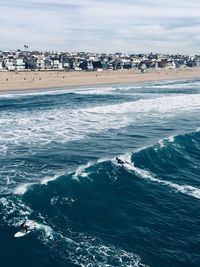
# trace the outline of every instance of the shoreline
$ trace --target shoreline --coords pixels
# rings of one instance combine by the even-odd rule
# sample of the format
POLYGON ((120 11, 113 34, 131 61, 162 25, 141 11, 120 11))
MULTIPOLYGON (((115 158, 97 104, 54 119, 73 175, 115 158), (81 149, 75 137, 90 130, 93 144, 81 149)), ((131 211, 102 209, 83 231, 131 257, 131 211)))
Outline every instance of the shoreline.
POLYGON ((27 92, 31 92, 56 90, 69 89, 69 88, 74 89, 78 87, 99 86, 108 85, 133 84, 139 84, 149 82, 154 82, 176 80, 189 80, 196 79, 200 78, 200 68, 193 68, 189 69, 160 69, 148 70, 144 73, 140 73, 140 71, 136 70, 118 70, 114 71, 110 70, 101 72, 74 72, 52 71, 48 72, 44 71, 17 72, 12 72, 6 71, 0 72, 0 93, 3 94, 8 93, 27 92))

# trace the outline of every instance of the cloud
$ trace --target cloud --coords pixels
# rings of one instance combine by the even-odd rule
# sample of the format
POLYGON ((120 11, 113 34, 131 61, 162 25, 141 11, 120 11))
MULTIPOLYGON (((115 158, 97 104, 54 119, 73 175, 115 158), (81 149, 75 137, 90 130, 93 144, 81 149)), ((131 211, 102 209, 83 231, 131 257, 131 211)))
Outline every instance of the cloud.
POLYGON ((114 52, 118 51, 129 52, 147 52, 180 53, 200 53, 200 48, 198 44, 200 31, 200 3, 196 0, 170 0, 166 1, 154 0, 123 0, 83 0, 20 0, 16 1, 10 0, 0 0, 1 15, 0 20, 0 34, 1 36, 0 49, 22 48, 24 44, 28 44, 31 49, 45 50, 80 51, 114 52))

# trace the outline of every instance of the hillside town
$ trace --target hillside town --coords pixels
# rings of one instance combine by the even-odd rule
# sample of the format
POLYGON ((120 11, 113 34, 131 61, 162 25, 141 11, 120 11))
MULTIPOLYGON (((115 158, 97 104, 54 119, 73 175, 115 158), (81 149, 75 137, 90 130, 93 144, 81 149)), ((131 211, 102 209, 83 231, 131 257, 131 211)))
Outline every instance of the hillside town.
POLYGON ((28 51, 28 46, 24 46, 25 50, 20 50, 0 51, 0 71, 26 71, 30 70, 41 71, 55 70, 64 71, 100 71, 107 70, 130 69, 139 69, 144 72, 148 69, 167 68, 171 69, 180 68, 187 68, 200 67, 200 56, 176 55, 148 54, 131 54, 117 53, 111 54, 78 52, 74 53, 64 52, 50 52, 28 51))

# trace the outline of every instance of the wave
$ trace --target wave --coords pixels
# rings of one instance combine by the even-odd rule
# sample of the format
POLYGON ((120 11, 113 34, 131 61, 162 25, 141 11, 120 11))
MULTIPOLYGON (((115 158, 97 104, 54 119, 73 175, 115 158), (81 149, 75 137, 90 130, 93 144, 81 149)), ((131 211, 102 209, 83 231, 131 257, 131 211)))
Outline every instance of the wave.
POLYGON ((165 141, 167 141, 172 143, 173 141, 174 143, 174 137, 175 137, 173 134, 172 136, 165 138, 159 140, 158 143, 162 149, 163 146, 164 148, 165 143, 164 145, 165 141))
POLYGON ((37 96, 55 95, 61 95, 69 93, 73 93, 73 91, 69 89, 57 88, 58 89, 53 88, 55 89, 40 90, 40 89, 33 91, 35 90, 25 91, 23 93, 23 90, 19 91, 19 92, 3 93, 0 94, 0 99, 10 99, 27 98, 37 96))
MULTIPOLYGON (((0 112, 0 125, 2 132, 0 139, 1 158, 0 183, 0 190, 9 189, 1 192, 0 203, 1 228, 3 233, 3 238, 8 236, 6 230, 13 236, 19 225, 25 218, 37 225, 37 229, 21 242, 31 241, 34 245, 49 251, 51 256, 59 259, 61 265, 96 266, 146 266, 144 262, 150 262, 154 265, 164 266, 166 247, 172 244, 170 248, 173 252, 170 256, 177 261, 176 249, 176 239, 183 242, 187 241, 184 236, 190 221, 196 216, 197 204, 200 198, 199 177, 200 164, 199 157, 200 144, 199 139, 199 129, 195 132, 185 134, 189 127, 174 129, 177 119, 176 114, 181 119, 184 112, 190 113, 186 119, 194 118, 194 113, 200 109, 200 94, 185 95, 180 94, 170 97, 165 95, 159 96, 154 94, 154 98, 135 100, 127 98, 129 102, 113 103, 111 98, 103 105, 95 99, 92 106, 88 107, 84 105, 56 105, 39 109, 38 105, 31 110, 18 108, 17 112, 5 111, 0 112), (178 225, 175 240, 173 229, 177 221, 185 222, 188 218, 188 224, 178 225), (118 156, 125 162, 124 167, 116 163, 114 157, 118 156), (101 132, 113 129, 118 129, 124 126, 130 126, 118 131, 101 132), (160 238, 165 231, 169 230, 164 242, 160 238), (87 138, 86 140, 64 144, 76 140, 81 140, 75 138, 87 138), (160 124, 163 118, 167 118, 164 126, 160 124), (158 140, 164 133, 168 136, 158 140), (141 144, 146 146, 135 149, 141 144), (167 119, 172 116, 176 118, 167 119), (157 254, 159 248, 161 253, 157 254), (152 249, 152 239, 154 244, 152 249)), ((48 256, 45 260, 46 267, 51 262, 52 258, 48 256)), ((43 264, 43 250, 41 250, 41 261, 43 264)), ((106 93, 118 93, 109 89, 106 93)), ((84 93, 88 94, 87 89, 81 89, 84 93)), ((194 128, 194 121, 188 124, 194 128)), ((74 96, 79 100, 85 97, 74 96)), ((198 226, 194 226, 194 230, 198 230, 198 226)), ((19 248, 15 246, 16 254, 19 248)), ((186 121, 181 120, 180 125, 186 121)))
MULTIPOLYGON (((154 153, 158 153, 158 157, 162 157, 159 151, 165 150, 170 144, 174 143, 171 148, 175 150, 178 146, 176 142, 177 138, 181 138, 186 135, 176 136, 173 135, 166 138, 160 139, 157 144, 151 146, 145 147, 138 149, 133 153, 125 154, 119 156, 125 163, 124 167, 127 171, 132 172, 138 177, 151 182, 160 184, 176 191, 198 199, 200 199, 200 188, 192 185, 175 183, 167 180, 158 178, 157 175, 146 169, 136 166, 132 158, 135 158, 136 162, 140 164, 140 157, 142 160, 142 164, 148 168, 149 168, 149 164, 153 164, 153 156, 147 159, 143 158, 144 153, 154 151, 154 153)), ((65 175, 70 175, 72 179, 76 180, 78 182, 81 178, 86 178, 92 181, 91 175, 93 177, 95 172, 99 173, 99 169, 105 168, 105 164, 111 160, 108 158, 103 158, 93 162, 88 162, 87 164, 81 165, 73 172, 68 171, 68 172, 63 171, 54 175, 46 176, 38 182, 34 183, 25 183, 20 185, 15 188, 14 193, 17 194, 24 194, 31 185, 36 184, 46 185, 50 182, 60 178, 65 175)), ((117 166, 118 166, 115 160, 112 160, 112 163, 117 166)), ((163 167, 160 165, 156 165, 157 170, 158 169, 163 167)), ((196 134, 193 133, 185 136, 189 136, 191 139, 190 135, 196 134)), ((174 150, 170 153, 175 153, 174 150)), ((167 154, 169 157, 169 150, 167 154)))
POLYGON ((24 183, 22 183, 16 186, 12 191, 13 194, 18 195, 22 195, 26 193, 27 191, 31 186, 40 184, 41 185, 46 185, 50 182, 55 180, 71 172, 64 171, 63 172, 59 172, 53 175, 47 175, 40 179, 34 182, 24 183))
POLYGON ((123 159, 125 163, 124 165, 127 170, 132 171, 136 174, 136 176, 145 180, 148 180, 154 183, 157 183, 168 187, 169 188, 181 193, 191 196, 195 198, 200 199, 200 188, 188 185, 181 185, 168 181, 163 180, 158 178, 152 173, 151 172, 140 168, 135 166, 133 162, 131 160, 131 154, 120 157, 123 159))
POLYGON ((95 266, 106 266, 110 267, 117 266, 143 267, 149 267, 144 264, 139 256, 132 252, 127 251, 119 248, 113 245, 108 244, 97 238, 92 237, 83 233, 76 233, 69 231, 68 236, 64 236, 61 234, 55 234, 52 239, 45 240, 45 245, 47 245, 49 249, 52 249, 55 254, 55 250, 61 258, 65 259, 78 266, 86 266, 90 267, 95 266))
MULTIPOLYGON (((162 159, 162 154, 159 153, 164 150, 170 146, 172 146, 172 150, 171 153, 175 153, 175 149, 182 149, 180 156, 186 157, 186 150, 184 156, 184 152, 185 147, 180 147, 177 142, 177 139, 186 137, 189 141, 194 138, 195 132, 193 133, 184 135, 176 136, 173 135, 166 138, 160 139, 157 144, 151 146, 145 147, 138 149, 133 153, 124 154, 119 156, 125 163, 124 165, 124 169, 142 179, 147 181, 165 186, 169 189, 189 196, 200 200, 200 187, 184 183, 183 177, 178 177, 175 179, 181 183, 179 183, 161 178, 147 169, 149 168, 149 164, 153 163, 154 159, 153 155, 146 159, 144 157, 144 153, 153 151, 155 151, 151 153, 158 153, 157 157, 162 159), (141 160, 143 168, 136 166, 136 165, 132 158, 136 160, 137 166, 141 160)), ((100 169, 105 168, 105 165, 108 160, 107 158, 106 161, 101 160, 100 162, 103 162, 103 166, 96 163, 89 163, 85 165, 79 167, 75 173, 73 174, 73 178, 76 178, 77 182, 81 178, 93 179, 90 177, 94 177, 94 172, 96 173, 100 172, 97 170, 100 169)), ((157 165, 153 165, 156 169, 158 174, 160 168, 164 168, 156 162, 157 165)), ((115 166, 119 166, 113 158, 112 162, 115 166)), ((164 177, 168 176, 167 175, 167 168, 166 172, 164 177)), ((190 183, 193 183, 194 181, 190 179, 190 183)), ((167 149, 166 155, 169 156, 167 149)), ((199 146, 197 147, 198 151, 199 151, 199 146)), ((195 160, 189 159, 193 162, 195 160)), ((177 173, 178 176, 182 174, 177 173)), ((155 157, 155 162, 157 159, 155 157)))
POLYGON ((110 87, 100 86, 98 87, 93 87, 77 89, 73 90, 73 93, 83 95, 108 95, 115 94, 119 93, 116 87, 110 87))
POLYGON ((200 81, 196 80, 174 80, 169 81, 168 79, 168 81, 156 82, 148 82, 141 85, 135 84, 131 86, 127 85, 109 86, 104 86, 106 85, 94 87, 95 86, 88 86, 68 88, 57 87, 50 89, 41 89, 25 91, 22 90, 18 92, 14 91, 10 93, 1 93, 0 95, 0 99, 11 99, 26 98, 38 96, 48 96, 72 94, 93 95, 97 95, 116 94, 121 93, 132 90, 135 95, 135 89, 173 89, 171 90, 178 89, 185 89, 190 88, 199 87, 200 83, 200 81))
POLYGON ((152 99, 139 100, 120 104, 99 106, 88 108, 69 110, 62 107, 49 110, 39 110, 28 112, 22 112, 12 113, 2 112, 0 116, 0 125, 2 129, 2 133, 0 139, 0 148, 2 152, 6 154, 17 146, 30 147, 26 149, 33 150, 35 146, 38 147, 47 146, 52 143, 65 143, 86 138, 88 135, 111 129, 118 129, 127 126, 131 123, 139 122, 147 117, 164 117, 173 116, 182 112, 195 111, 200 110, 200 94, 193 95, 182 95, 170 97, 164 97, 152 99))
POLYGON ((108 86, 100 86, 96 87, 81 87, 65 88, 59 87, 51 89, 41 90, 43 89, 24 91, 22 90, 18 92, 6 93, 1 93, 0 95, 0 99, 13 99, 26 98, 38 96, 48 96, 72 94, 90 95, 99 95, 112 94, 114 91, 116 94, 116 87, 108 86))
POLYGON ((21 184, 14 189, 13 192, 14 194, 18 195, 22 195, 27 191, 29 187, 35 184, 36 183, 23 183, 21 184))
POLYGON ((103 106, 91 108, 87 108, 87 112, 92 112, 98 114, 107 114, 111 113, 112 114, 117 114, 138 113, 143 113, 148 114, 148 112, 157 113, 164 113, 168 112, 169 113, 174 112, 175 114, 179 112, 195 110, 200 108, 200 94, 195 94, 191 95, 186 95, 170 96, 172 97, 167 96, 159 98, 151 99, 140 100, 132 102, 130 102, 114 105, 103 106))
POLYGON ((138 151, 132 155, 128 155, 126 160, 127 164, 127 168, 134 171, 139 177, 157 183, 164 185, 181 193, 191 196, 200 200, 199 174, 200 163, 198 157, 200 147, 199 138, 199 133, 197 128, 197 131, 185 134, 175 136, 173 135, 167 138, 160 139, 157 144, 144 148, 138 151), (179 181, 179 183, 174 183, 174 180, 179 181), (133 162, 131 162, 131 157, 132 157, 133 162), (162 179, 158 178, 160 175, 162 179))
POLYGON ((72 178, 78 181, 79 179, 79 177, 86 177, 88 176, 88 172, 87 174, 86 169, 90 167, 91 165, 92 167, 92 163, 90 162, 87 163, 87 164, 79 166, 75 172, 72 177, 74 177, 72 178))
POLYGON ((0 209, 3 221, 9 226, 17 229, 21 223, 25 219, 29 225, 34 223, 34 231, 31 233, 55 255, 55 253, 65 262, 70 262, 78 266, 113 266, 118 266, 143 267, 149 267, 143 263, 141 259, 137 254, 130 252, 108 243, 100 239, 85 233, 81 233, 75 232, 69 229, 64 233, 54 229, 54 225, 49 225, 41 214, 34 211, 20 199, 15 197, 8 198, 0 198, 0 209))
MULTIPOLYGON (((199 133, 197 128, 197 131, 189 134, 176 136, 173 135, 159 140, 157 144, 151 145, 138 149, 133 153, 122 155, 120 157, 125 163, 125 169, 130 172, 131 171, 140 178, 151 181, 151 182, 160 184, 176 191, 198 199, 200 199, 200 188, 191 184, 193 180, 189 182, 190 184, 185 183, 187 180, 182 179, 181 174, 179 164, 174 157, 177 153, 177 158, 182 157, 185 161, 187 158, 187 147, 180 146, 179 141, 187 137, 189 149, 191 146, 190 139, 192 141, 197 150, 198 155, 200 146, 194 142, 195 134, 199 133), (166 179, 166 177, 171 178, 170 174, 167 174, 167 170, 165 165, 161 166, 167 162, 168 165, 173 164, 169 171, 173 170, 174 163, 176 168, 179 168, 177 171, 175 168, 176 176, 176 181, 179 181, 179 183, 172 181, 166 179), (162 170, 166 171, 163 179, 162 170), (173 155, 173 160, 171 160, 171 155, 173 155), (158 178, 161 174, 162 179, 158 178), (131 161, 133 157, 134 161, 131 161)), ((108 158, 102 158, 96 161, 92 161, 80 166, 74 171, 69 170, 65 170, 52 174, 46 175, 39 179, 34 182, 32 181, 19 184, 19 185, 14 182, 12 192, 17 195, 21 195, 25 194, 30 187, 37 184, 44 185, 48 185, 49 182, 59 179, 64 176, 67 175, 78 182, 82 179, 86 178, 92 181, 92 177, 95 172, 99 173, 99 169, 106 168, 106 164, 111 160, 108 158)), ((194 163, 195 163, 195 159, 189 158, 188 161, 194 163)), ((117 165, 115 161, 116 160, 112 160, 113 165, 117 165)), ((192 157, 191 152, 189 152, 191 157, 192 157)), ((198 139, 198 136, 195 137, 198 139)), ((195 171, 198 172, 198 169, 195 171)))
POLYGON ((63 172, 59 172, 53 175, 48 175, 44 177, 40 180, 40 184, 42 185, 46 185, 49 183, 47 182, 53 181, 64 175, 68 174, 67 173, 66 171, 61 171, 63 172))
POLYGON ((162 89, 160 90, 166 89, 170 89, 174 91, 174 89, 181 89, 181 91, 185 89, 199 87, 200 83, 200 81, 196 80, 190 80, 192 79, 187 80, 188 79, 184 80, 171 80, 158 82, 148 83, 150 84, 145 84, 145 88, 154 89, 162 89))

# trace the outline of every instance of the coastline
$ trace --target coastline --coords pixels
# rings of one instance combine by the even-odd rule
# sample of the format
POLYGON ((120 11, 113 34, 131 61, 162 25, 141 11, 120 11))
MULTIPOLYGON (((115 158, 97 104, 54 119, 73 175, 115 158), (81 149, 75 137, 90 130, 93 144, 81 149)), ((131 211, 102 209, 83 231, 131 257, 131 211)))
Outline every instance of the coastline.
POLYGON ((75 72, 53 71, 28 71, 18 72, 0 71, 0 93, 5 93, 9 92, 14 93, 24 91, 33 91, 55 89, 53 90, 68 88, 74 88, 79 87, 104 85, 119 84, 132 84, 150 82, 158 81, 177 80, 191 79, 200 78, 200 68, 193 68, 189 69, 160 69, 148 70, 144 73, 142 73, 138 70, 116 70, 118 71, 109 70, 101 72, 75 72))

